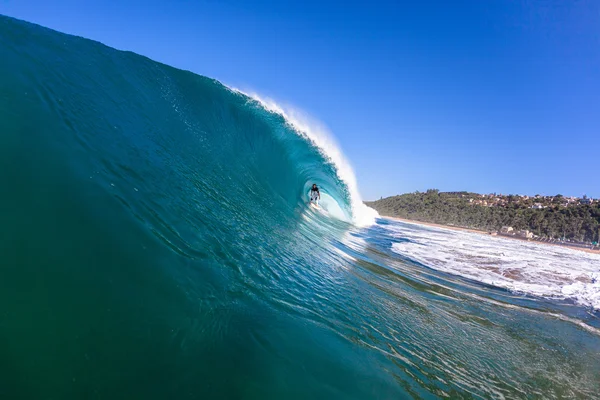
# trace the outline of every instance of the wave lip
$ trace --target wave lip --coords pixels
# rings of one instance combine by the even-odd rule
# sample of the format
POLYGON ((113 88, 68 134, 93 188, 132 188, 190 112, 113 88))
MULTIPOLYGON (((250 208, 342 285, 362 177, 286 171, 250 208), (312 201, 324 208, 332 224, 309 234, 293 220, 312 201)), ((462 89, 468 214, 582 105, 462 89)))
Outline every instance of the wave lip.
POLYGON ((351 220, 355 225, 363 227, 374 224, 379 215, 377 211, 365 205, 359 192, 357 181, 353 169, 330 132, 323 124, 311 118, 298 109, 288 106, 282 106, 270 98, 266 98, 254 92, 248 93, 237 88, 228 86, 233 91, 249 98, 257 102, 266 110, 281 116, 296 134, 306 138, 317 147, 323 156, 334 165, 337 176, 343 183, 348 192, 348 199, 351 212, 351 220))

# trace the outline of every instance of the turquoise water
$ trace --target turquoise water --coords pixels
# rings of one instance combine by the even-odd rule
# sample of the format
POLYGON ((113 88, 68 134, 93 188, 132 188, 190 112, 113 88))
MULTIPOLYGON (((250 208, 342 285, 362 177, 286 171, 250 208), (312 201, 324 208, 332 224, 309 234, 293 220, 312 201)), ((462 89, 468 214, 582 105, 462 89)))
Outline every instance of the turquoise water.
POLYGON ((390 234, 395 223, 379 219, 370 227, 351 224, 358 212, 352 186, 326 152, 279 115, 266 109, 258 102, 211 79, 175 69, 140 56, 13 19, 0 17, 0 296, 0 399, 61 399, 344 398, 594 398, 600 383, 600 342, 598 314, 573 303, 529 297, 447 274, 392 251, 392 244, 403 240, 390 234), (337 219, 306 207, 308 187, 315 181, 329 197, 329 208, 341 210, 337 219))

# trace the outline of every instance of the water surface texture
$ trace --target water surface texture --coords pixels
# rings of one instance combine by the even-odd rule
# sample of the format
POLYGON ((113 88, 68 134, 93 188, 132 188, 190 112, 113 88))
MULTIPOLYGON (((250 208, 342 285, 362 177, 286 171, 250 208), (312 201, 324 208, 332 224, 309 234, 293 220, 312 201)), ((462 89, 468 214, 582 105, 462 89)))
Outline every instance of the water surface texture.
POLYGON ((496 251, 496 242, 376 218, 361 203, 351 171, 329 142, 267 104, 209 79, 96 43, 0 16, 0 365, 0 399, 272 399, 593 398, 598 395, 600 376, 600 318, 594 308, 594 262, 569 251, 536 258, 536 270, 522 273, 527 284, 561 283, 544 275, 569 268, 584 288, 572 295, 562 291, 536 292, 525 287, 486 280, 491 272, 500 275, 523 254, 508 245, 496 251), (314 181, 323 189, 323 213, 306 206, 307 191, 314 181), (485 269, 486 257, 499 265, 497 269, 485 269))

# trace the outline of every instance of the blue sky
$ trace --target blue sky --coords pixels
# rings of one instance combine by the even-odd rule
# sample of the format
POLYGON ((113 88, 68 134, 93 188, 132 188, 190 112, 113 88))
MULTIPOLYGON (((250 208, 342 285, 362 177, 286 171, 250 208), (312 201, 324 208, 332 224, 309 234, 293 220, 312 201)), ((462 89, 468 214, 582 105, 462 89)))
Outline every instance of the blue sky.
POLYGON ((428 188, 523 194, 558 194, 600 197, 600 2, 595 0, 565 1, 529 1, 503 0, 382 2, 268 1, 147 1, 0 0, 0 13, 103 42, 112 47, 134 51, 165 63, 218 79, 230 85, 254 91, 302 109, 330 128, 354 167, 363 197, 369 199, 428 188))

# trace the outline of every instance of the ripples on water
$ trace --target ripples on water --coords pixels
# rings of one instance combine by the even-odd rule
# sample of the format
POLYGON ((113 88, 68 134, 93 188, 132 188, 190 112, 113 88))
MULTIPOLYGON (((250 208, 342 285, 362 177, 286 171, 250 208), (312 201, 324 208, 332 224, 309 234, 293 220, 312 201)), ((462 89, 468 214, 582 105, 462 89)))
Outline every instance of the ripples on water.
MULTIPOLYGON (((407 243, 418 239, 426 244, 429 236, 448 234, 447 245, 458 243, 454 232, 439 232, 434 229, 380 220, 379 224, 367 230, 347 236, 347 245, 353 258, 348 260, 353 284, 362 288, 351 296, 351 306, 339 304, 340 308, 352 310, 353 332, 346 337, 383 354, 395 366, 388 370, 408 393, 420 395, 430 392, 442 396, 462 397, 469 393, 486 397, 527 397, 537 395, 543 397, 586 397, 594 395, 600 364, 598 336, 598 314, 571 303, 560 303, 515 293, 436 270, 400 253, 394 243, 407 243), (399 231, 410 232, 406 235, 398 235, 399 231)), ((493 251, 494 242, 490 242, 488 250, 493 251)), ((478 244, 485 244, 485 238, 478 244)))

